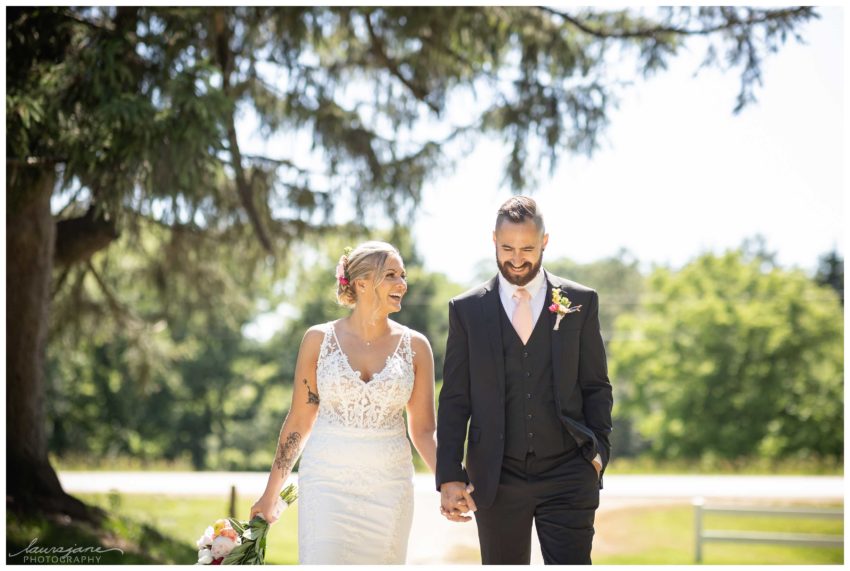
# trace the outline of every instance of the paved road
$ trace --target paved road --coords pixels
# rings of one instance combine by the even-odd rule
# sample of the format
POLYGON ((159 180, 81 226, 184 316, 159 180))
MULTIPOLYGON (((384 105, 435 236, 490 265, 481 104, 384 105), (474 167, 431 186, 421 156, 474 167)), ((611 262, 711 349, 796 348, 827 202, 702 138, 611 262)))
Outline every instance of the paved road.
MULTIPOLYGON (((779 499, 787 501, 843 501, 844 493, 843 477, 800 476, 651 476, 611 475, 605 477, 605 488, 602 492, 599 514, 632 506, 688 502, 696 496, 725 501, 745 501, 779 499)), ((73 493, 118 491, 124 493, 142 493, 217 496, 226 497, 232 484, 240 495, 258 496, 265 487, 266 474, 245 472, 63 472, 58 475, 66 490, 73 493)), ((475 522, 449 523, 438 512, 438 496, 434 488, 433 476, 417 475, 415 479, 415 512, 408 555, 408 564, 480 563, 475 522)), ((532 533, 534 544, 532 563, 542 563, 536 543, 536 534, 532 533)))
MULTIPOLYGON (((605 488, 602 492, 602 499, 651 498, 669 499, 674 498, 689 499, 696 496, 712 498, 783 498, 816 500, 844 498, 843 476, 725 476, 659 475, 649 476, 627 475, 610 475, 605 477, 605 488)), ((184 495, 215 495, 228 493, 231 485, 236 485, 238 493, 251 495, 261 493, 264 488, 267 474, 254 472, 63 472, 59 474, 63 487, 72 492, 105 492, 112 489, 128 493, 170 493, 184 495)), ((415 480, 416 491, 433 491, 433 477, 429 475, 416 475, 415 480)))

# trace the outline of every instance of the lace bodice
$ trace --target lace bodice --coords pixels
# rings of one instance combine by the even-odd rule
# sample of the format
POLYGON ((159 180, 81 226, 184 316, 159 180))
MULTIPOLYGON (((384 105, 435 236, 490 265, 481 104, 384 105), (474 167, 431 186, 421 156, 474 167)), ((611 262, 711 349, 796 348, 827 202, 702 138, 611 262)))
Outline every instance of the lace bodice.
POLYGON ((387 359, 384 368, 374 374, 370 381, 364 382, 359 371, 353 370, 347 356, 342 350, 334 328, 335 323, 325 324, 325 334, 321 347, 317 365, 317 382, 320 399, 318 418, 322 423, 343 427, 378 429, 404 429, 403 411, 411 395, 414 382, 413 355, 410 339, 410 331, 406 326, 396 349, 387 359))

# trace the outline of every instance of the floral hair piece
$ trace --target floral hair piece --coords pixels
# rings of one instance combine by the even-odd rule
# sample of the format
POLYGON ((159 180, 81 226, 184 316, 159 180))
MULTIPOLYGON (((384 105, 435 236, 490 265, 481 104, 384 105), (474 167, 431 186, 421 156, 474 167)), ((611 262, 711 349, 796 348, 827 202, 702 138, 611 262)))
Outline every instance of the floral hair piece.
POLYGON ((348 256, 353 249, 349 247, 346 247, 343 254, 339 259, 335 272, 335 276, 339 283, 339 284, 344 286, 350 283, 349 279, 345 277, 346 271, 346 267, 348 263, 348 256))

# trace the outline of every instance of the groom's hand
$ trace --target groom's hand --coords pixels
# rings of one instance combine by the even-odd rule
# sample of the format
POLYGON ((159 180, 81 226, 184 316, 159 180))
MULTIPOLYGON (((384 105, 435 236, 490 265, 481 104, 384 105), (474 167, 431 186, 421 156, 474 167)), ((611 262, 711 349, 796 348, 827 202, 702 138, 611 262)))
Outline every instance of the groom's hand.
POLYGON ((593 459, 592 463, 597 472, 597 477, 600 477, 603 466, 602 465, 601 457, 598 453, 594 459, 593 459))
POLYGON ((469 521, 471 516, 462 515, 470 511, 474 512, 477 508, 471 496, 471 492, 474 491, 474 486, 459 482, 446 482, 441 485, 441 504, 440 511, 449 521, 462 522, 469 521))

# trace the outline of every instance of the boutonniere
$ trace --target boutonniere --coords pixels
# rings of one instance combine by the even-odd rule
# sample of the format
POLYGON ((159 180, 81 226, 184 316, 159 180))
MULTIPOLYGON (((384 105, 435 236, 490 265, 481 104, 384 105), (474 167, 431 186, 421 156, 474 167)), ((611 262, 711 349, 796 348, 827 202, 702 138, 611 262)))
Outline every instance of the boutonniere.
POLYGON ((572 303, 565 294, 563 296, 561 291, 557 289, 553 289, 552 294, 552 303, 549 307, 549 311, 556 314, 556 321, 553 330, 558 330, 562 318, 567 314, 580 311, 582 305, 572 306, 572 303))

